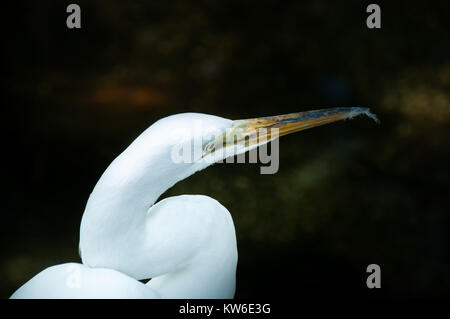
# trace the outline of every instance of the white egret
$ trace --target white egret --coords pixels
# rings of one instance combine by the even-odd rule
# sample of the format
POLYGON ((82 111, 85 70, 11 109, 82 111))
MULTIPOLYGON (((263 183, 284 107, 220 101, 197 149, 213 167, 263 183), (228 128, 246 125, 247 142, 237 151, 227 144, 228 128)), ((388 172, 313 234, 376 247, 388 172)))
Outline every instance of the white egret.
POLYGON ((50 267, 38 274, 15 292, 11 298, 205 298, 233 298, 235 290, 237 258, 236 236, 232 219, 226 208, 212 198, 200 195, 185 195, 167 198, 157 203, 157 199, 168 189, 176 183, 214 163, 211 159, 220 160, 230 155, 240 154, 263 144, 276 137, 266 134, 267 140, 255 138, 255 131, 265 128, 278 128, 279 136, 364 114, 376 119, 366 108, 333 108, 276 116, 234 121, 206 114, 188 113, 175 115, 159 120, 142 133, 128 148, 113 161, 101 177, 89 198, 82 218, 80 230, 80 253, 83 264, 66 264, 50 267), (185 144, 200 145, 200 156, 194 156, 192 161, 175 163, 173 159, 174 149, 185 144), (71 276, 76 276, 77 283, 70 285, 71 276), (146 285, 137 281, 152 278, 146 285), (236 135, 231 142, 223 137, 236 135), (76 269, 76 274, 68 271, 69 267, 76 269), (192 129, 195 123, 200 124, 198 129, 192 129), (200 138, 201 144, 195 143, 200 138))

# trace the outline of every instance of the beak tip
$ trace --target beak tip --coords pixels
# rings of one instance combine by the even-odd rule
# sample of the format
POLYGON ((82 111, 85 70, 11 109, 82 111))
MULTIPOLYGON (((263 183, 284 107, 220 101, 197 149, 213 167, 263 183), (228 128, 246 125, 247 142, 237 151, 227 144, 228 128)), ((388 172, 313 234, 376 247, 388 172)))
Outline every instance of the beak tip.
POLYGON ((348 118, 351 119, 359 115, 363 114, 367 116, 373 120, 378 124, 380 124, 380 121, 376 115, 370 111, 370 108, 356 107, 354 107, 350 112, 348 118))

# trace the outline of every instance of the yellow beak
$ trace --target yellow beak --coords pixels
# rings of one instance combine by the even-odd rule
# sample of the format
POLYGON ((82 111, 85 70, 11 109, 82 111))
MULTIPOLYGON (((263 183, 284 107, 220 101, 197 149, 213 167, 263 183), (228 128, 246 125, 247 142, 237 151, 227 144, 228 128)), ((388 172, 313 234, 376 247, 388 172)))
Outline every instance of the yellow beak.
POLYGON ((231 129, 227 131, 224 135, 205 145, 204 152, 204 156, 221 148, 232 146, 241 146, 243 151, 266 143, 278 137, 303 130, 342 120, 349 119, 359 115, 364 114, 376 121, 379 122, 376 116, 370 112, 369 108, 351 107, 340 107, 336 108, 332 108, 293 113, 282 115, 255 118, 239 120, 235 120, 231 129))

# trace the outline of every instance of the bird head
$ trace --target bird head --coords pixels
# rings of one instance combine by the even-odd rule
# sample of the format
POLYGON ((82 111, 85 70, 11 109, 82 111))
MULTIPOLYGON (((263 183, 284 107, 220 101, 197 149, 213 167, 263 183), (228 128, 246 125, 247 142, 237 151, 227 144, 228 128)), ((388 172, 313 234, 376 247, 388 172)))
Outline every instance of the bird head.
POLYGON ((377 118, 367 108, 351 107, 340 107, 293 113, 282 115, 236 120, 230 120, 211 115, 192 113, 180 114, 168 117, 155 123, 153 129, 164 131, 164 135, 171 141, 165 144, 171 146, 171 160, 176 163, 198 163, 211 164, 222 160, 228 157, 238 155, 267 143, 281 136, 333 122, 352 118, 363 113, 378 122, 377 118))

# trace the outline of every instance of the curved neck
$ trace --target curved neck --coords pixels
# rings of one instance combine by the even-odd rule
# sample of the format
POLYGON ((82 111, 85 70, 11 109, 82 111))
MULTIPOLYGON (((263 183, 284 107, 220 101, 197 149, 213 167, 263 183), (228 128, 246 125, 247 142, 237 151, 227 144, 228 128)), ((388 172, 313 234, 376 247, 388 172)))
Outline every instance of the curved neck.
POLYGON ((134 147, 130 147, 115 159, 101 177, 89 197, 82 220, 80 235, 82 244, 89 245, 83 241, 83 235, 87 234, 91 228, 95 228, 97 240, 103 238, 110 240, 115 236, 130 233, 136 233, 136 228, 142 227, 148 210, 164 192, 180 180, 194 173, 201 168, 197 165, 181 163, 175 164, 170 163, 170 152, 163 152, 153 154, 148 158, 142 159, 140 154, 134 155, 134 147), (171 165, 167 165, 168 161, 171 165))
POLYGON ((154 205, 158 197, 177 182, 210 165, 206 163, 172 163, 170 159, 170 149, 155 145, 145 145, 147 149, 158 149, 157 153, 142 154, 141 150, 145 141, 139 138, 111 163, 100 179, 90 196, 82 219, 80 231, 80 253, 84 264, 93 267, 102 267, 115 269, 137 279, 153 278, 148 284, 166 297, 204 297, 213 296, 225 298, 232 297, 234 292, 237 252, 234 226, 228 211, 211 198, 203 196, 180 196, 166 199, 154 205))
POLYGON ((80 229, 80 252, 83 263, 92 266, 98 266, 111 267, 119 262, 119 258, 113 255, 122 255, 126 252, 131 252, 141 245, 148 211, 165 191, 176 183, 202 168, 199 164, 173 163, 170 158, 170 149, 155 145, 146 145, 145 149, 154 149, 159 151, 146 154, 141 151, 145 140, 142 136, 137 139, 121 154, 113 161, 100 178, 89 197, 82 219, 80 229))

